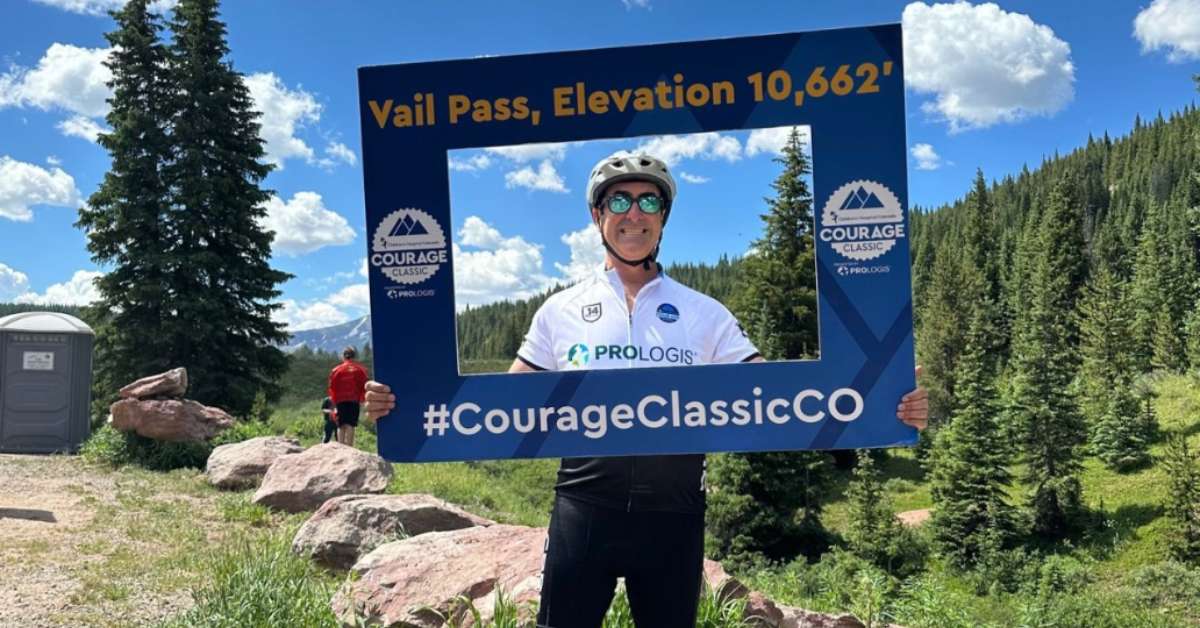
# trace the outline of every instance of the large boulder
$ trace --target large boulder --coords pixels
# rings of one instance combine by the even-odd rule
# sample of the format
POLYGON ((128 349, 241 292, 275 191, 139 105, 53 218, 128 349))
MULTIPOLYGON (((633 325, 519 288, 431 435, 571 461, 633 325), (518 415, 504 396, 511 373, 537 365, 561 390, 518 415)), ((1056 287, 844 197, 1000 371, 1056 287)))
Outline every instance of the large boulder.
POLYGON ((732 599, 739 599, 746 596, 749 591, 747 587, 739 581, 728 574, 719 562, 709 559, 705 559, 703 564, 704 578, 708 589, 715 593, 717 599, 723 603, 732 599))
POLYGON ((292 545, 293 552, 299 555, 307 556, 324 565, 340 569, 348 569, 364 554, 384 543, 429 532, 454 530, 480 525, 485 526, 495 524, 490 520, 476 516, 452 504, 424 494, 400 495, 346 495, 327 500, 297 532, 292 545))
POLYGON ((110 409, 112 426, 120 431, 132 431, 146 437, 162 441, 181 442, 201 442, 210 439, 218 433, 234 424, 234 418, 219 408, 206 406, 191 400, 159 399, 123 399, 113 403, 110 409))
POLYGON ((445 625, 444 616, 454 622, 462 622, 467 610, 457 601, 463 596, 482 611, 492 599, 488 596, 500 588, 508 598, 515 594, 528 600, 534 588, 543 566, 546 529, 506 525, 477 526, 454 531, 429 533, 382 545, 361 558, 351 569, 355 577, 344 585, 333 599, 334 613, 350 626, 356 616, 370 625, 426 628, 445 625))
POLYGON ((156 397, 167 397, 180 398, 185 394, 188 386, 186 368, 180 367, 165 372, 145 377, 137 380, 120 389, 119 394, 122 399, 138 399, 156 397))
POLYGON ((253 498, 253 502, 289 512, 313 511, 330 498, 357 493, 381 493, 387 488, 393 473, 392 466, 378 456, 341 444, 333 442, 314 446, 301 453, 281 456, 269 467, 258 490, 253 498))
POLYGON ((270 466, 279 456, 301 453, 303 449, 297 440, 285 437, 272 436, 253 438, 242 442, 218 446, 211 452, 206 465, 206 476, 211 484, 222 489, 238 489, 256 485, 263 477, 270 466))

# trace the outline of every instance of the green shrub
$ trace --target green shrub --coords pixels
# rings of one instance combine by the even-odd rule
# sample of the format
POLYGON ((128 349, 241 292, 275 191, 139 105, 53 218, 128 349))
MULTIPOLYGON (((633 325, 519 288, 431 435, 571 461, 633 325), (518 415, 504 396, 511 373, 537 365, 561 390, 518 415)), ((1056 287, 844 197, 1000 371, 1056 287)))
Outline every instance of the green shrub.
POLYGON ((80 454, 86 461, 116 468, 128 465, 136 465, 150 470, 167 471, 182 468, 204 468, 213 449, 219 445, 240 442, 252 437, 270 435, 269 427, 257 422, 237 422, 233 427, 218 434, 212 441, 200 443, 177 443, 160 441, 140 436, 132 432, 122 432, 106 424, 92 434, 82 447, 80 454))
POLYGON ((285 529, 268 537, 251 540, 247 538, 234 539, 215 549, 213 556, 204 562, 208 578, 190 592, 196 606, 164 624, 163 628, 240 628, 248 626, 331 627, 338 625, 330 606, 330 601, 338 582, 306 560, 292 554, 290 548, 293 529, 285 529))
POLYGON ((1136 599, 1148 607, 1161 609, 1188 617, 1200 617, 1200 570, 1173 560, 1141 567, 1128 578, 1136 599))

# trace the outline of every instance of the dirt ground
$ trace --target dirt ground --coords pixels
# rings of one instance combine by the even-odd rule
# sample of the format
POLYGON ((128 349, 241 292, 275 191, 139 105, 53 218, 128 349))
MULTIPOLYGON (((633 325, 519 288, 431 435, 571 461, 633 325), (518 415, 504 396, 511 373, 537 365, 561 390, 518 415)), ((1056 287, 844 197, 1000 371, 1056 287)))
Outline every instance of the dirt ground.
MULTIPOLYGON (((190 607, 186 578, 162 577, 172 572, 161 567, 175 550, 169 542, 171 518, 181 515, 193 517, 193 521, 215 521, 217 494, 205 491, 198 472, 177 473, 169 482, 194 487, 193 495, 172 495, 153 474, 109 470, 88 465, 75 456, 0 455, 0 626, 141 626, 155 623, 190 607)), ((175 565, 187 562, 174 557, 175 565)))

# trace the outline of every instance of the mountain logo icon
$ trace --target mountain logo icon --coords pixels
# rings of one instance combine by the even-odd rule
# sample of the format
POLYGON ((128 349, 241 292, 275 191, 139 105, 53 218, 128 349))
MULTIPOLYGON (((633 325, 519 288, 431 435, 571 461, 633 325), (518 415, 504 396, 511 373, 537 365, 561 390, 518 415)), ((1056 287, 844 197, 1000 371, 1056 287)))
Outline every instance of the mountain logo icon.
POLYGON ((406 213, 401 219, 397 221, 387 236, 392 237, 416 235, 428 235, 428 230, 419 221, 414 220, 411 213, 406 213))
POLYGON ((884 209, 884 205, 874 193, 870 192, 860 185, 857 189, 853 190, 846 198, 841 205, 839 209, 843 210, 864 209, 884 209))

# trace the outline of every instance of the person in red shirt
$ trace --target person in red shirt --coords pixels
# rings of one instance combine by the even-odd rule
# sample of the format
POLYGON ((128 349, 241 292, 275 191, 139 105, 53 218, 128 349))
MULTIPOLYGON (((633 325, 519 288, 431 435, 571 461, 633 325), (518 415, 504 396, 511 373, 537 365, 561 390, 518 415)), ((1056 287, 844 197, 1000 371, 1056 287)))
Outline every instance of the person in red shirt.
POLYGON ((342 353, 343 361, 332 369, 329 377, 328 394, 335 406, 338 425, 338 442, 353 447, 355 428, 358 424, 360 406, 364 400, 365 385, 368 378, 364 367, 353 360, 357 354, 353 347, 346 347, 342 353))

